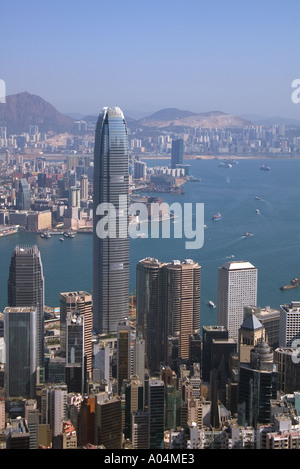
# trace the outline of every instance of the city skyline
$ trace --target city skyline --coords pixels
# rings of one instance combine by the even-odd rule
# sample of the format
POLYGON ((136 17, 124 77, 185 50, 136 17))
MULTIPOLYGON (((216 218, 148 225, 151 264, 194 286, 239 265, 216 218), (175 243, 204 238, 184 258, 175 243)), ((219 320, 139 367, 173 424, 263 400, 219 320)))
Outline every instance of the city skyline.
POLYGON ((298 25, 299 5, 296 0, 268 2, 255 1, 246 6, 235 0, 226 3, 219 1, 213 3, 191 0, 187 3, 177 2, 154 2, 142 4, 134 0, 127 4, 118 1, 112 5, 91 0, 87 2, 50 2, 41 3, 31 0, 25 4, 15 0, 2 6, 3 21, 0 37, 3 48, 0 78, 5 81, 7 95, 27 91, 42 96, 64 113, 98 114, 101 108, 108 105, 149 113, 168 107, 175 107, 196 112, 221 111, 236 115, 257 114, 268 117, 279 115, 286 118, 297 118, 300 110, 291 100, 293 80, 299 79, 299 64, 295 58, 295 48, 299 41, 300 34, 298 25), (122 84, 115 80, 116 72, 122 68, 123 74, 122 84), (33 60, 28 61, 28 54, 34 50, 33 60), (21 83, 19 69, 23 70, 21 83))

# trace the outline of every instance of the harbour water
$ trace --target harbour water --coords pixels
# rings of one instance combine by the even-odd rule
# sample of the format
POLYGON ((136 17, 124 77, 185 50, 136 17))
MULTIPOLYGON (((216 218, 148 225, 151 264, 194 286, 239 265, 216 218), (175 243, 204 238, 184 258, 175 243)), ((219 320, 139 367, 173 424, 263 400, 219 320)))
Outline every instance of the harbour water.
MULTIPOLYGON (((185 160, 191 165, 193 177, 201 179, 201 182, 189 182, 184 185, 184 194, 151 194, 161 196, 166 203, 203 203, 206 228, 203 247, 199 249, 186 249, 185 244, 188 239, 139 238, 130 240, 130 292, 135 293, 135 272, 138 261, 145 257, 154 257, 162 261, 183 260, 188 258, 198 262, 202 267, 201 290, 201 306, 200 319, 201 325, 216 324, 217 308, 211 309, 208 305, 209 299, 217 304, 217 290, 218 268, 226 262, 234 260, 245 260, 251 262, 258 270, 258 306, 270 306, 278 309, 280 304, 300 300, 300 288, 284 291, 280 290, 280 286, 289 283, 294 277, 300 277, 300 160, 286 159, 259 160, 251 159, 240 160, 230 168, 219 167, 217 160, 185 160), (223 218, 215 223, 211 217, 219 211, 223 218), (259 167, 266 163, 270 165, 271 171, 261 171, 259 167), (244 232, 251 232, 254 236, 244 237, 244 232)), ((45 293, 46 305, 54 307, 59 305, 59 294, 64 291, 85 290, 92 291, 92 234, 78 234, 72 239, 67 238, 61 243, 59 235, 54 235, 49 239, 43 239, 38 234, 21 232, 0 239, 0 312, 7 306, 7 283, 11 254, 15 246, 37 244, 41 254, 45 279, 45 293)), ((147 161, 148 165, 170 165, 169 160, 147 161)), ((174 223, 181 223, 180 219, 175 219, 174 223)))

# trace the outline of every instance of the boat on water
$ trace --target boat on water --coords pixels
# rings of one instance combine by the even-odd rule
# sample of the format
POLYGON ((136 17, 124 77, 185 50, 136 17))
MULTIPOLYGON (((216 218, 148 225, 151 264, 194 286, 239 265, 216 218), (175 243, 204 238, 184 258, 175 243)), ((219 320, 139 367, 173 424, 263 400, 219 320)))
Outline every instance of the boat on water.
POLYGON ((51 238, 51 234, 48 232, 41 232, 40 235, 42 238, 49 239, 51 238))
POLYGON ((221 162, 217 165, 220 167, 228 168, 232 168, 232 164, 226 161, 222 162, 221 162))
POLYGON ((293 289, 298 287, 300 283, 300 278, 295 278, 289 283, 291 284, 281 286, 280 289, 283 290, 288 290, 293 289))
POLYGON ((63 237, 62 237, 60 237, 60 241, 62 241, 63 243, 64 239, 63 237))
POLYGON ((270 171, 271 167, 270 169, 270 166, 266 165, 263 165, 259 168, 262 170, 266 171, 270 171))
POLYGON ((258 209, 256 209, 256 213, 259 214, 260 212, 260 210, 258 209))
POLYGON ((257 200, 261 200, 261 198, 257 196, 253 197, 257 200))
POLYGON ((189 177, 188 177, 187 181, 190 182, 201 182, 201 179, 199 178, 193 177, 195 176, 191 176, 189 177))
POLYGON ((75 237, 75 233, 72 231, 66 231, 68 232, 64 232, 63 235, 65 237, 69 238, 73 238, 75 237))
POLYGON ((18 232, 20 227, 18 226, 20 225, 0 225, 0 237, 3 237, 8 236, 14 234, 18 232))
POLYGON ((245 232, 243 236, 244 237, 249 237, 253 236, 253 233, 249 232, 245 232))
POLYGON ((211 299, 208 303, 209 307, 214 308, 217 306, 215 304, 211 299))
POLYGON ((213 221, 217 221, 221 219, 222 217, 220 213, 216 213, 218 214, 215 214, 212 218, 213 221))

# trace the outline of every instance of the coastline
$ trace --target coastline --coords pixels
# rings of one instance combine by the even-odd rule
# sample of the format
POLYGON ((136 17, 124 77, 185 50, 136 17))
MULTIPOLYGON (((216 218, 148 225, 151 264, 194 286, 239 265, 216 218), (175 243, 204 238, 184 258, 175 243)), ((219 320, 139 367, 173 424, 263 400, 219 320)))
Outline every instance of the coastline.
MULTIPOLYGON (((239 160, 267 160, 265 159, 272 160, 280 160, 291 159, 293 160, 300 159, 300 154, 296 156, 284 155, 280 155, 282 156, 277 155, 253 156, 255 155, 247 156, 233 156, 225 155, 227 156, 213 155, 184 155, 184 160, 202 160, 200 159, 207 160, 224 160, 228 159, 239 160)), ((144 160, 148 159, 153 160, 167 160, 171 159, 171 156, 146 156, 140 155, 141 159, 144 160)))

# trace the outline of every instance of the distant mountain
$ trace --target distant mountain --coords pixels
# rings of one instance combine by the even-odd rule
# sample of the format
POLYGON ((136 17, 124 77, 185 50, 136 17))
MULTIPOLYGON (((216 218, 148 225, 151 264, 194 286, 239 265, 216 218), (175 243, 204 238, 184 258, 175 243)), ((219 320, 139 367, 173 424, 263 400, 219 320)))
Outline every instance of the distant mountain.
POLYGON ((218 111, 214 111, 202 113, 197 113, 188 111, 184 111, 174 108, 168 108, 159 111, 138 121, 140 125, 146 127, 171 128, 182 127, 192 127, 215 128, 230 128, 237 127, 239 128, 247 125, 251 125, 251 122, 238 116, 235 116, 218 111))
POLYGON ((266 117, 258 115, 243 115, 242 118, 251 120, 252 122, 256 124, 265 126, 278 125, 285 125, 291 127, 300 127, 300 119, 286 118, 278 116, 268 117, 266 117))
POLYGON ((73 119, 60 113, 56 108, 40 97, 26 92, 24 92, 13 95, 6 96, 6 104, 0 104, 0 126, 6 126, 9 134, 28 132, 30 125, 38 125, 40 131, 53 131, 62 133, 71 130, 73 123, 73 119))

